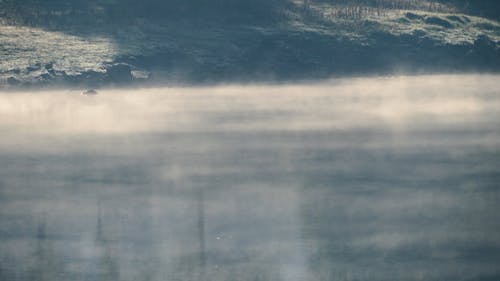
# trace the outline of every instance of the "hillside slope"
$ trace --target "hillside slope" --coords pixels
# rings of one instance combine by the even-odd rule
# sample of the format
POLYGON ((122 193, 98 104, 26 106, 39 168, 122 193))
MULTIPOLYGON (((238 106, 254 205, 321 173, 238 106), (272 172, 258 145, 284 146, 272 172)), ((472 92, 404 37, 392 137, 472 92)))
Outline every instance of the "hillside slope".
POLYGON ((450 6, 428 9, 423 6, 396 6, 390 9, 363 5, 341 5, 324 1, 309 1, 306 6, 301 1, 280 7, 280 12, 258 16, 248 16, 243 20, 235 20, 230 17, 215 21, 215 14, 200 17, 186 17, 183 21, 177 18, 137 17, 129 21, 109 21, 106 17, 91 24, 62 24, 42 20, 20 24, 4 16, 0 30, 0 86, 5 87, 56 85, 96 87, 106 85, 127 85, 131 83, 206 83, 266 81, 325 78, 334 75, 364 75, 394 73, 449 72, 496 72, 500 70, 500 23, 495 20, 464 14, 450 6))

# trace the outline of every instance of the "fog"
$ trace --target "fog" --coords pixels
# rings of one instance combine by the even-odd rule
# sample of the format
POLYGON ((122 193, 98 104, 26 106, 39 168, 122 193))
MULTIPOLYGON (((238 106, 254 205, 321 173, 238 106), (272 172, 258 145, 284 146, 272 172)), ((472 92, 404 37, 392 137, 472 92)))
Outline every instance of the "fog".
POLYGON ((500 278, 500 217, 497 207, 500 197, 500 75, 424 75, 342 79, 289 85, 225 85, 205 87, 174 87, 135 89, 104 89, 92 97, 73 90, 0 93, 0 280, 401 280, 495 280, 500 278))

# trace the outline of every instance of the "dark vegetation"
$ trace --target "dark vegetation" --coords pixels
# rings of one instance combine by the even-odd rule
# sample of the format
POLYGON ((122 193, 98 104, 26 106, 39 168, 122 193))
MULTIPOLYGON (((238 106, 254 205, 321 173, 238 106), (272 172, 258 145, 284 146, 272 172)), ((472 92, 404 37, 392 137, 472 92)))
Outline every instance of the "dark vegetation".
POLYGON ((417 9, 437 12, 442 11, 453 11, 495 19, 500 19, 500 1, 494 0, 430 0, 426 1, 418 0, 316 0, 316 2, 323 2, 337 5, 343 7, 349 7, 350 9, 359 10, 370 8, 371 9, 404 9, 408 10, 417 9))
POLYGON ((451 5, 457 8, 458 10, 468 14, 480 16, 498 20, 500 19, 500 1, 496 0, 439 0, 438 2, 445 4, 451 5))
POLYGON ((59 0, 5 0, 1 7, 4 11, 4 16, 11 23, 30 25, 44 25, 54 27, 65 25, 73 26, 78 25, 114 24, 131 23, 138 20, 145 19, 157 21, 195 21, 222 23, 270 23, 279 20, 282 13, 290 3, 285 0, 156 0, 75 0, 71 1, 59 0))
POLYGON ((339 15, 355 16, 364 12, 380 13, 387 9, 414 9, 438 12, 443 11, 454 11, 496 19, 500 19, 500 1, 492 0, 431 0, 427 1, 415 0, 304 0, 293 3, 288 0, 74 0, 70 1, 62 0, 2 0, 0 4, 0 16, 10 24, 14 24, 49 27, 56 28, 86 25, 90 27, 105 24, 123 24, 145 19, 155 21, 194 22, 209 23, 266 25, 286 21, 287 12, 307 9, 311 3, 327 3, 336 5, 341 11, 339 15))

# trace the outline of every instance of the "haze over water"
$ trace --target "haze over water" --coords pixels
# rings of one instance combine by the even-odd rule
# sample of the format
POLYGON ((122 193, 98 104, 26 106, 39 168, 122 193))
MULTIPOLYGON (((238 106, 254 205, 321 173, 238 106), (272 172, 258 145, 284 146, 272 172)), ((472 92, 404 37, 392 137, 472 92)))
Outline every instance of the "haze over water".
POLYGON ((497 209, 500 201, 500 75, 435 75, 345 79, 290 85, 235 85, 204 87, 101 90, 97 96, 84 96, 75 91, 0 93, 0 280, 418 280, 499 280, 500 273, 500 214, 497 209))

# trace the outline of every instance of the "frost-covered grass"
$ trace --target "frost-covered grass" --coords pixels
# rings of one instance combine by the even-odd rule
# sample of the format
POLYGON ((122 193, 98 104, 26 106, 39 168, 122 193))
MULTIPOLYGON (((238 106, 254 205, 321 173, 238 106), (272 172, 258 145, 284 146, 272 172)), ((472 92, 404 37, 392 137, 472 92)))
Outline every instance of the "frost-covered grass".
POLYGON ((460 45, 472 43, 480 36, 485 35, 495 41, 500 41, 500 23, 496 21, 474 16, 457 13, 450 9, 438 12, 434 12, 422 10, 374 9, 362 9, 360 13, 355 17, 347 17, 339 16, 339 7, 334 5, 329 5, 323 4, 311 5, 310 8, 313 14, 322 18, 324 22, 342 28, 332 28, 333 31, 343 35, 362 38, 373 32, 385 32, 396 36, 405 35, 415 35, 428 38, 444 44, 460 45))
POLYGON ((494 21, 482 18, 460 14, 453 14, 405 11, 398 11, 386 17, 378 17, 372 16, 367 19, 374 21, 380 24, 383 29, 395 35, 399 35, 421 33, 422 35, 440 42, 456 45, 472 43, 480 36, 485 35, 496 41, 500 40, 500 24, 494 21), (483 27, 487 24, 490 28, 486 29, 483 27), (417 15, 416 19, 413 15, 417 15))
POLYGON ((69 75, 91 70, 96 71, 102 71, 103 63, 108 61, 112 61, 118 53, 116 46, 110 38, 100 37, 81 37, 60 32, 48 31, 37 28, 0 25, 0 73, 5 72, 18 74, 18 77, 24 78, 41 75, 47 72, 43 65, 49 63, 53 63, 54 70, 63 70, 69 75), (31 72, 25 71, 29 67, 35 68, 31 72))
MULTIPOLYGON (((142 21, 132 26, 119 26, 115 25, 103 26, 94 31, 95 35, 89 35, 81 30, 54 31, 31 27, 0 25, 0 84, 10 77, 25 81, 35 81, 48 72, 44 65, 52 64, 55 71, 63 72, 67 75, 79 75, 87 71, 106 72, 105 65, 114 61, 119 57, 130 57, 164 56, 170 53, 174 61, 176 54, 182 54, 194 60, 207 60, 216 53, 235 46, 226 43, 235 38, 235 28, 230 27, 226 29, 210 26, 194 26, 190 24, 184 24, 176 25, 170 22, 157 23, 149 21, 142 21)), ((245 37, 245 33, 259 33, 258 29, 240 28, 236 36, 245 37)), ((253 39, 250 35, 247 39, 253 39)))

